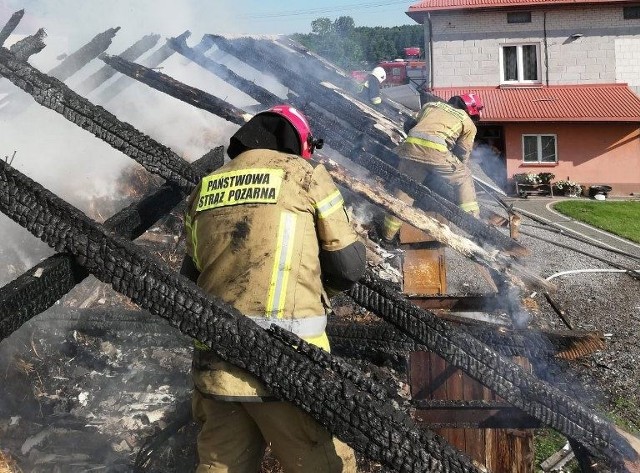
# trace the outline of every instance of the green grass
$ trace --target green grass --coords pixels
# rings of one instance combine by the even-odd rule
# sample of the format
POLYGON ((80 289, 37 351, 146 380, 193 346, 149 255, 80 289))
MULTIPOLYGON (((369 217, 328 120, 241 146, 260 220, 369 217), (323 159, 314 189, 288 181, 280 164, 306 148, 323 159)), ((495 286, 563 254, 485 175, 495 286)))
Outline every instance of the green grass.
MULTIPOLYGON (((548 458, 563 447, 567 441, 561 434, 551 429, 537 429, 534 437, 535 459, 535 471, 537 472, 542 471, 540 465, 548 458)), ((565 466, 563 471, 566 471, 572 473, 579 473, 580 470, 576 460, 573 460, 565 466)))
POLYGON ((554 204, 554 209, 563 214, 575 219, 612 233, 638 243, 640 243, 640 202, 636 201, 595 201, 570 200, 554 204))

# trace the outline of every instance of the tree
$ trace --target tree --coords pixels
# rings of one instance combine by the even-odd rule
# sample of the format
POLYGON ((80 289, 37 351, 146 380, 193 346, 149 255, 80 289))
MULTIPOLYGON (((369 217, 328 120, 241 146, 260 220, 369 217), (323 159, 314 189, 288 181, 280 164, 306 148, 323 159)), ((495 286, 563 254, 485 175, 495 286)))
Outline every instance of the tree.
POLYGON ((355 24, 353 18, 349 16, 341 16, 334 21, 333 25, 333 29, 336 33, 338 35, 343 38, 350 38, 353 33, 355 28, 355 24))
POLYGON ((348 69, 368 69, 373 67, 382 60, 391 60, 396 58, 403 57, 404 48, 415 46, 424 47, 423 30, 422 25, 405 25, 393 27, 356 27, 352 18, 348 16, 342 16, 333 21, 325 17, 315 19, 311 23, 312 34, 293 34, 294 39, 310 49, 325 57, 339 66, 348 69))
POLYGON ((322 36, 324 36, 330 33, 332 28, 332 24, 330 18, 323 17, 312 21, 311 26, 312 33, 322 36))

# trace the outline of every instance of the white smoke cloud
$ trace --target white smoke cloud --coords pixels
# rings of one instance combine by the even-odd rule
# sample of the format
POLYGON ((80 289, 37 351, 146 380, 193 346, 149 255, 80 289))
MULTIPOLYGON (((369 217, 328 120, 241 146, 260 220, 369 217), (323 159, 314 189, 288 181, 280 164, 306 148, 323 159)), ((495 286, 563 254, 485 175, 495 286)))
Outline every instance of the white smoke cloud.
MULTIPOLYGON (((74 52, 98 34, 112 27, 121 27, 106 53, 118 54, 145 35, 155 33, 162 35, 156 47, 141 58, 139 62, 163 45, 168 37, 176 36, 187 30, 193 32, 188 44, 195 45, 205 33, 235 32, 234 7, 229 1, 215 2, 152 0, 139 0, 132 2, 123 0, 101 1, 59 0, 53 1, 31 0, 21 1, 5 0, 0 3, 0 11, 8 15, 22 8, 26 14, 5 47, 43 27, 47 31, 46 48, 28 60, 35 67, 45 73, 58 64, 64 55, 74 52)), ((0 93, 10 93, 12 106, 0 110, 0 159, 15 153, 14 167, 85 212, 92 210, 92 199, 111 195, 117 199, 115 182, 125 168, 137 163, 55 112, 39 105, 27 94, 6 80, 1 80, 0 93)), ((227 144, 229 138, 238 126, 134 81, 130 87, 107 103, 98 103, 99 92, 122 75, 117 75, 86 98, 101 106, 175 152, 188 161, 193 161, 214 147, 227 144)), ((176 53, 161 65, 161 71, 183 82, 211 93, 239 107, 255 104, 252 99, 176 53)), ((0 269, 17 262, 19 266, 32 265, 43 257, 42 244, 4 217, 0 218, 0 233, 6 236, 0 249, 0 269)), ((65 82, 73 89, 89 75, 105 65, 101 60, 95 59, 65 82)), ((8 282, 6 270, 0 284, 8 282)), ((9 19, 0 17, 1 24, 9 19)))

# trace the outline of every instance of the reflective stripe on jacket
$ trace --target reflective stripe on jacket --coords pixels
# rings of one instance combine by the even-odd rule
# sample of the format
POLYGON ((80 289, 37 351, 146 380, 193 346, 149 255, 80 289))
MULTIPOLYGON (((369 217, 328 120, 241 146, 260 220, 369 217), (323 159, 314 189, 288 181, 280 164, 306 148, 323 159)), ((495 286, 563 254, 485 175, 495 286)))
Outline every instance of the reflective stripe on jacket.
MULTIPOLYGON (((319 257, 320 250, 338 251, 354 243, 357 237, 348 220, 342 197, 324 166, 313 167, 310 162, 296 156, 269 150, 250 150, 241 154, 214 173, 204 178, 190 197, 185 225, 187 250, 200 272, 197 284, 206 291, 221 298, 265 328, 274 323, 325 349, 329 348, 325 332, 326 315, 319 257)), ((262 384, 242 370, 208 355, 208 368, 203 370, 194 365, 194 381, 200 391, 225 397, 269 395, 262 384)))
POLYGON ((425 161, 425 157, 435 151, 453 154, 462 161, 466 161, 469 157, 472 150, 477 129, 474 123, 464 111, 455 108, 443 102, 430 102, 425 105, 418 114, 416 125, 409 131, 406 140, 397 147, 396 152, 401 156, 418 161, 425 161))

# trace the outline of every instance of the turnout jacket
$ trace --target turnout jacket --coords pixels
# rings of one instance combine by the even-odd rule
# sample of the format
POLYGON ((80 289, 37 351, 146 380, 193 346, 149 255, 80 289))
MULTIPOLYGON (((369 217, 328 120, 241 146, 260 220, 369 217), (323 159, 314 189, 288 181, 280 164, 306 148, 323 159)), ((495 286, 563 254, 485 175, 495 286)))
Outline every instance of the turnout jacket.
MULTIPOLYGON (((270 150, 258 149, 244 152, 202 180, 189 198, 185 224, 187 251, 199 272, 197 284, 206 291, 224 300, 265 328, 274 323, 325 349, 330 349, 325 332, 328 301, 322 284, 342 289, 361 278, 365 268, 364 247, 349 223, 340 193, 324 166, 313 167, 310 162, 298 156, 270 150)), ((244 371, 220 360, 209 351, 197 349, 194 361, 194 381, 197 389, 206 394, 229 400, 242 400, 247 396, 268 396, 268 392, 260 382, 244 371)))
POLYGON ((452 154, 465 163, 468 159, 472 150, 477 128, 465 111, 455 108, 444 102, 430 102, 423 106, 417 117, 417 123, 409 130, 407 139, 398 146, 396 151, 401 156, 415 161, 430 162, 433 158, 434 152, 452 154))

